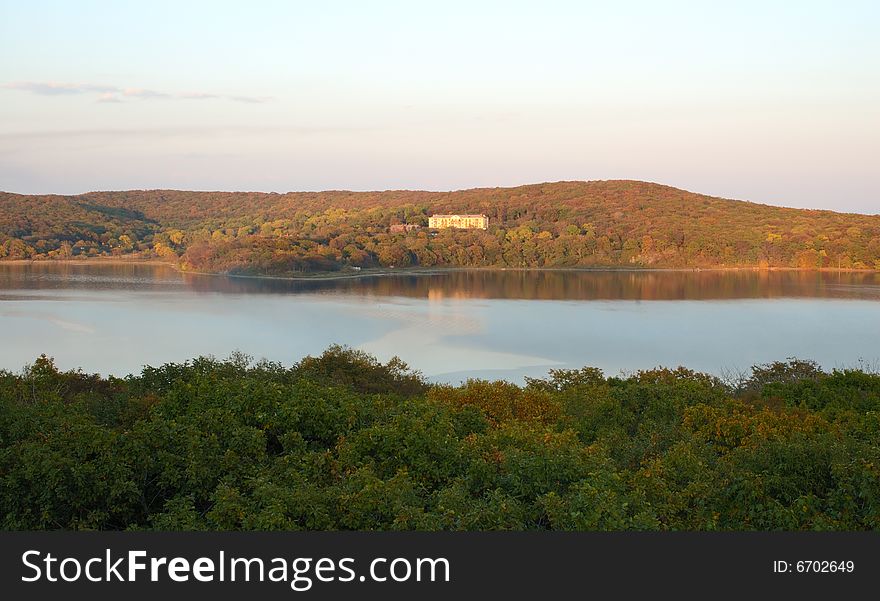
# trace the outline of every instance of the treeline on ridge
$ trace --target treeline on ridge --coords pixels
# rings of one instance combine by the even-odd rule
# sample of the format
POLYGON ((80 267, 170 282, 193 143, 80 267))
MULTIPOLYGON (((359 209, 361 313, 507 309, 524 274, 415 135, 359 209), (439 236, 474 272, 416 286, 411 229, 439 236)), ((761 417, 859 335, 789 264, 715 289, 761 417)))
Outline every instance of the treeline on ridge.
POLYGON ((710 197, 655 184, 633 181, 555 182, 511 188, 476 189, 444 193, 411 191, 290 193, 284 194, 168 191, 164 190, 89 193, 77 196, 25 196, 0 192, 0 259, 63 259, 99 256, 159 257, 191 270, 249 274, 285 275, 369 267, 455 266, 460 267, 714 267, 880 269, 880 217, 777 207, 710 197), (428 216, 439 213, 483 213, 490 217, 489 230, 427 230, 428 216), (414 231, 392 232, 390 226, 402 223, 424 226, 414 231))
POLYGON ((44 356, 18 374, 0 371, 0 525, 3 529, 318 530, 630 530, 874 530, 880 525, 880 375, 862 370, 823 371, 811 362, 793 360, 754 367, 751 373, 728 381, 684 369, 657 369, 609 378, 596 369, 552 370, 547 378, 528 380, 526 385, 474 380, 457 386, 430 385, 397 358, 384 365, 365 353, 333 346, 319 357, 307 357, 291 367, 236 355, 224 361, 208 358, 144 368, 141 374, 120 379, 60 370, 44 356))

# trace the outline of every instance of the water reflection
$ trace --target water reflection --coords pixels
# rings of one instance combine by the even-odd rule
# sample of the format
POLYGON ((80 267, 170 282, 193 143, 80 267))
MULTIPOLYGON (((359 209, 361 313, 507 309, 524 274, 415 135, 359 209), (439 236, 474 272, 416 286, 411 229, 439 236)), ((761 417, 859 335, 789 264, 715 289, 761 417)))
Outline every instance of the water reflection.
POLYGON ((880 360, 880 281, 875 273, 745 272, 625 272, 449 271, 427 275, 396 274, 373 278, 293 281, 186 275, 160 264, 0 264, 0 369, 17 369, 44 352, 54 356, 61 367, 121 375, 139 371, 141 367, 206 355, 225 356, 236 350, 288 364, 337 342, 366 350, 385 360, 396 354, 434 380, 455 382, 468 377, 503 378, 521 382, 524 376, 542 376, 552 367, 597 366, 609 373, 678 364, 713 373, 792 356, 815 359, 827 367, 851 366, 860 359, 880 360))
POLYGON ((37 262, 30 264, 0 264, 0 291, 54 289, 122 290, 131 289, 173 290, 183 288, 196 292, 252 294, 328 293, 424 299, 431 301, 463 299, 580 300, 713 300, 793 297, 880 299, 880 272, 720 271, 622 271, 450 270, 423 274, 393 273, 372 277, 341 277, 337 279, 295 280, 215 276, 180 273, 166 265, 137 263, 90 264, 37 262))

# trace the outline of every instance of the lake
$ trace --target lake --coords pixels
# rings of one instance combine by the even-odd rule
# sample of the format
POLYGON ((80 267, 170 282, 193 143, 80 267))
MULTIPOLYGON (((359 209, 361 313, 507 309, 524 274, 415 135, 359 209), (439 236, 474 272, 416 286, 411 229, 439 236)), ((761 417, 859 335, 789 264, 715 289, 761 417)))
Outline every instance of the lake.
POLYGON ((608 374, 677 365, 718 374, 788 357, 813 359, 827 368, 880 364, 880 275, 872 273, 713 271, 451 271, 428 275, 397 274, 371 278, 295 281, 182 274, 163 264, 0 264, 0 369, 17 371, 43 353, 54 357, 59 367, 120 376, 140 371, 141 367, 207 355, 224 357, 236 350, 287 365, 336 343, 364 350, 385 361, 396 354, 433 381, 456 383, 471 377, 522 381, 524 376, 543 376, 551 368, 599 367, 608 374))

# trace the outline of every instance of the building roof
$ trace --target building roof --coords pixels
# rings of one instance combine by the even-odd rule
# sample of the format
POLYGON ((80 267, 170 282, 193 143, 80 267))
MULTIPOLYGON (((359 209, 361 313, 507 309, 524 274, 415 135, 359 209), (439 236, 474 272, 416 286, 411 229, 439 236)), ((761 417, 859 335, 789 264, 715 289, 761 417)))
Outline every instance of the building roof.
POLYGON ((486 215, 482 214, 437 214, 430 217, 441 218, 486 218, 486 215))

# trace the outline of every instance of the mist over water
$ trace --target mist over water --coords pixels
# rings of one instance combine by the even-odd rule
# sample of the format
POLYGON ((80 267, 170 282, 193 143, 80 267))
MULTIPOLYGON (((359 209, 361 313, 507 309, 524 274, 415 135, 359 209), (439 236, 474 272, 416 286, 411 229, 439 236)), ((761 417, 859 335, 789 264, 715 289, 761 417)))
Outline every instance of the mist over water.
POLYGON ((34 263, 0 265, 0 369, 17 370, 43 353, 54 357, 60 367, 121 376, 139 371, 143 365, 187 360, 199 355, 227 356, 235 350, 287 364, 337 343, 365 350, 385 361, 396 354, 434 381, 455 382, 471 377, 522 381, 524 376, 542 376, 551 368, 601 367, 606 373, 679 365, 714 373, 747 368, 756 363, 795 357, 815 360, 828 369, 880 361, 880 275, 873 273, 717 271, 447 271, 425 275, 397 274, 371 278, 295 281, 182 274, 163 265, 34 263))

